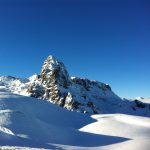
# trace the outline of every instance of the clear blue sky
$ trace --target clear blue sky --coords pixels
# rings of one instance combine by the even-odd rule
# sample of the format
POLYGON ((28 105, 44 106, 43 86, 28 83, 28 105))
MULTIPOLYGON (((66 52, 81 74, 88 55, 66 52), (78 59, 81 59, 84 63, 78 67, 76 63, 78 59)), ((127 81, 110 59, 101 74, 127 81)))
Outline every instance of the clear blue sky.
POLYGON ((35 73, 39 73, 44 60, 50 53, 60 60, 64 62, 69 71, 72 76, 86 77, 94 80, 98 80, 107 83, 111 85, 113 90, 119 95, 123 97, 150 96, 150 0, 40 0, 0 0, 0 75, 10 75, 14 76, 27 77, 35 73))

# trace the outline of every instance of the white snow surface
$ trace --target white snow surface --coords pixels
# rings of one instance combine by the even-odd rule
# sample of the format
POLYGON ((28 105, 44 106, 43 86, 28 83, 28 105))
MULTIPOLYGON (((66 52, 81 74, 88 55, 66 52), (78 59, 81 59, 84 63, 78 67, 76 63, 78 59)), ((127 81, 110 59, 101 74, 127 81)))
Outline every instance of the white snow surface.
POLYGON ((46 101, 40 100, 11 93, 8 87, 1 82, 0 89, 0 149, 9 150, 16 150, 43 149, 74 150, 139 150, 149 150, 150 144, 150 118, 146 117, 142 117, 130 115, 120 114, 102 114, 89 116, 89 115, 69 111, 63 108, 61 108, 46 101))
POLYGON ((140 101, 145 103, 150 104, 150 98, 137 97, 136 99, 140 101))

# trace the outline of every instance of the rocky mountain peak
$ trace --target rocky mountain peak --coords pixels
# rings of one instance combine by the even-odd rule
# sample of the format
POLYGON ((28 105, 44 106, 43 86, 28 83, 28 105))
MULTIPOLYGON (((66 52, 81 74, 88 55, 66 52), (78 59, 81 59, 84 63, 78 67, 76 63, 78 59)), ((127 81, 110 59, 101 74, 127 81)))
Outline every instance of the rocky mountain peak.
POLYGON ((55 57, 51 56, 47 56, 49 57, 44 61, 44 63, 42 67, 41 76, 41 80, 43 85, 45 89, 45 93, 43 97, 44 99, 48 99, 53 103, 55 103, 62 106, 64 105, 64 100, 65 98, 64 95, 67 94, 63 92, 65 88, 66 89, 71 85, 71 81, 68 73, 66 69, 66 68, 62 62, 58 61, 55 57))
MULTIPOLYGON (((97 106, 96 105, 98 104, 94 104, 95 99, 103 100, 111 98, 115 99, 119 99, 111 90, 110 86, 100 82, 88 80, 89 79, 79 78, 75 77, 75 78, 70 77, 68 72, 64 64, 56 59, 54 56, 48 56, 48 57, 44 62, 41 73, 40 78, 43 87, 45 92, 44 91, 43 99, 49 100, 51 102, 58 105, 68 109, 69 110, 75 110, 86 113, 98 113, 100 112, 97 106)), ((37 91, 33 92, 36 93, 36 92, 37 91)))
POLYGON ((46 84, 49 84, 49 82, 54 83, 58 82, 57 83, 58 86, 62 86, 66 88, 70 85, 70 78, 65 66, 64 65, 62 62, 58 61, 55 57, 50 55, 44 62, 43 66, 42 67, 41 75, 42 81, 43 82, 46 84))

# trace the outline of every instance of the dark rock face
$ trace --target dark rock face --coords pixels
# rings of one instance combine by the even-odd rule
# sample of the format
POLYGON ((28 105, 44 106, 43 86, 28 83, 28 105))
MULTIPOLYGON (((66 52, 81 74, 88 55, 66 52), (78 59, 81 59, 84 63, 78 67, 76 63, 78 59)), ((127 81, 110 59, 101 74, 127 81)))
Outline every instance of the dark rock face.
MULTIPOLYGON (((131 104, 131 108, 135 111, 140 111, 140 110, 144 112, 144 115, 142 116, 150 116, 150 104, 149 103, 145 103, 139 100, 136 99, 130 102, 131 104)), ((142 100, 145 98, 140 99, 142 100)))
POLYGON ((137 100, 133 101, 135 102, 136 107, 141 108, 145 108, 147 106, 142 102, 137 100))

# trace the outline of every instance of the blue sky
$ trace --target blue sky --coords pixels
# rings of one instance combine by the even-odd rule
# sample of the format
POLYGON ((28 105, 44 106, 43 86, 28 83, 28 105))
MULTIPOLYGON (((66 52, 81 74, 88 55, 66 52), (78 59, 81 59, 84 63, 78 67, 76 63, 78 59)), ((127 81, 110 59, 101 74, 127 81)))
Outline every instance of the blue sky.
POLYGON ((77 0, 8 0, 0 0, 0 75, 9 75, 23 77, 27 77, 35 73, 39 73, 44 60, 48 55, 52 54, 60 60, 64 62, 71 76, 87 77, 94 80, 98 80, 107 83, 111 85, 113 90, 119 95, 123 97, 135 97, 139 96, 150 97, 150 8, 150 0, 77 0))

